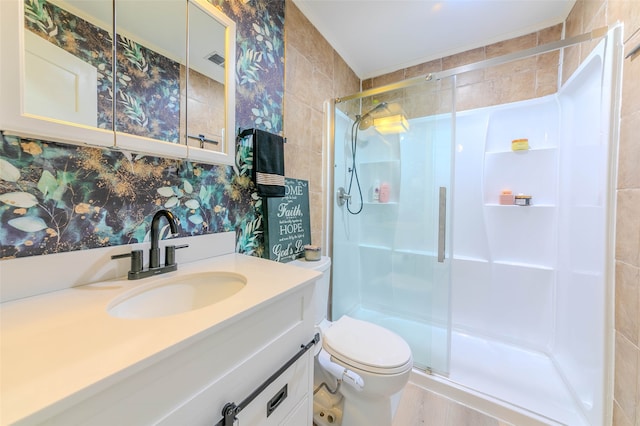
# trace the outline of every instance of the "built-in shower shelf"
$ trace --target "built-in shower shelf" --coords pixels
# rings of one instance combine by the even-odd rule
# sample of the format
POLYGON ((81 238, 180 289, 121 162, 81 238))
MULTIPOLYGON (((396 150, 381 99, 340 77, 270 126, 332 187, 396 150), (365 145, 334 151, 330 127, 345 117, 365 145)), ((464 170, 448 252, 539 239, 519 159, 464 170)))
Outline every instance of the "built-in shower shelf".
POLYGON ((484 263, 488 263, 489 261, 488 259, 470 256, 458 255, 454 255, 453 260, 462 261, 475 262, 484 263))
POLYGON ((554 151, 558 149, 557 147, 546 147, 536 148, 532 147, 527 150, 520 150, 516 151, 510 150, 494 150, 486 151, 485 154, 488 155, 527 155, 528 153, 540 151, 554 151))
POLYGON ((487 207, 494 208, 492 207, 507 208, 517 208, 521 209, 542 208, 555 208, 556 206, 552 204, 535 204, 535 203, 529 206, 508 205, 504 205, 495 203, 485 203, 484 206, 487 207))
POLYGON ((357 245, 361 248, 371 249, 380 250, 391 251, 392 249, 391 247, 387 246, 380 245, 368 244, 361 243, 361 244, 357 245))
POLYGON ((429 257, 437 257, 437 253, 433 251, 422 250, 412 249, 400 249, 387 246, 378 245, 370 244, 359 244, 359 248, 363 248, 380 250, 389 251, 395 253, 402 254, 415 255, 429 257))
POLYGON ((532 204, 553 204, 557 202, 558 156, 557 148, 542 149, 517 152, 510 151, 490 153, 485 154, 483 178, 484 205, 498 202, 500 194, 505 190, 510 190, 515 194, 522 194, 533 195, 532 204))
POLYGON ((554 269, 553 267, 545 265, 528 263, 525 262, 507 261, 493 260, 495 261, 491 262, 497 265, 501 265, 519 267, 542 270, 553 271, 554 269))
POLYGON ((433 251, 420 250, 412 249, 395 249, 394 252, 398 253, 407 254, 418 255, 430 257, 437 257, 437 252, 433 251))
POLYGON ((384 165, 399 164, 401 160, 397 159, 392 159, 390 160, 380 160, 366 161, 362 161, 359 163, 361 166, 374 165, 384 165))
POLYGON ((362 204, 369 206, 369 205, 373 205, 378 206, 378 205, 382 206, 389 205, 398 205, 398 202, 393 201, 385 202, 387 203, 369 201, 369 202, 366 201, 362 204))

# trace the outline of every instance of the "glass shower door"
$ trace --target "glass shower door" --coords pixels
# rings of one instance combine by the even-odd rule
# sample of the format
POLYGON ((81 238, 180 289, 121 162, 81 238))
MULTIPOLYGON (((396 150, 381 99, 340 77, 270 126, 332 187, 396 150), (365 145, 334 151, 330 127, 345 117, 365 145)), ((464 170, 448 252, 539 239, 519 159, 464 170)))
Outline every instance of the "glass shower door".
POLYGON ((347 315, 376 323, 401 335, 411 346, 416 367, 446 374, 448 370, 450 339, 450 221, 453 139, 453 84, 437 81, 337 103, 334 122, 335 136, 334 186, 336 193, 333 210, 333 264, 332 319, 347 315))

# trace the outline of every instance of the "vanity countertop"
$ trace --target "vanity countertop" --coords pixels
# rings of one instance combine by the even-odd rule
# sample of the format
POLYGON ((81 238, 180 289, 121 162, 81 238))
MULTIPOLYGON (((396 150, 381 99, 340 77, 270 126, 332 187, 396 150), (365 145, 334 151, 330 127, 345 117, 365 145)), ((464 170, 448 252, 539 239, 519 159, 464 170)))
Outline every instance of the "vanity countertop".
POLYGON ((178 271, 165 275, 210 271, 227 271, 243 275, 248 279, 245 288, 223 301, 186 313, 150 319, 125 319, 112 317, 107 312, 107 306, 115 297, 145 282, 120 279, 91 284, 4 303, 0 307, 0 424, 11 424, 42 410, 55 414, 168 356, 254 312, 258 308, 278 300, 301 286, 312 282, 321 274, 317 272, 240 254, 230 254, 180 265, 178 271))

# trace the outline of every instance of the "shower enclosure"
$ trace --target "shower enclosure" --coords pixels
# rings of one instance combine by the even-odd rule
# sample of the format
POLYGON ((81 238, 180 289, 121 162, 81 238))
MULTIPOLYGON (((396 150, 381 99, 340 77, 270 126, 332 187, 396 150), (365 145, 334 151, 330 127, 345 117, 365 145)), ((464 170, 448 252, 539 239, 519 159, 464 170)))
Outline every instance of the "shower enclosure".
MULTIPOLYGON (((415 362, 414 376, 429 378, 422 383, 435 383, 440 394, 455 388, 457 400, 465 394, 520 414, 519 424, 601 425, 606 421, 610 391, 612 292, 612 220, 615 203, 615 172, 620 44, 620 33, 617 27, 608 32, 574 74, 554 94, 524 101, 472 109, 456 108, 456 70, 363 92, 336 100, 330 119, 333 132, 332 256, 333 260, 331 318, 347 315, 374 322, 398 333, 411 345, 415 362), (532 206, 503 205, 499 201, 502 190, 532 195, 532 206), (512 151, 512 140, 528 138, 528 150, 512 151)), ((564 44, 593 38, 587 35, 564 44)), ((500 408, 492 411, 509 417, 500 408)))

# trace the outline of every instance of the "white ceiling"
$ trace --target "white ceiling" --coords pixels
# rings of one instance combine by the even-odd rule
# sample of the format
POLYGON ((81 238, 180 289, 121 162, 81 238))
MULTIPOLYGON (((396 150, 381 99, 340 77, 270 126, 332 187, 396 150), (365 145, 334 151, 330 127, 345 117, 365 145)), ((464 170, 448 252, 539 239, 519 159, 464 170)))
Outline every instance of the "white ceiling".
POLYGON ((565 20, 576 0, 346 0, 292 0, 361 79, 377 76, 406 67, 533 32, 559 23, 565 20))

